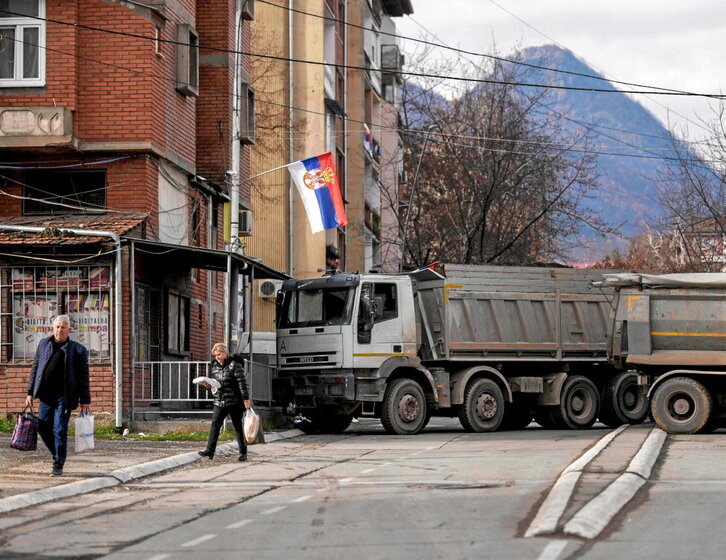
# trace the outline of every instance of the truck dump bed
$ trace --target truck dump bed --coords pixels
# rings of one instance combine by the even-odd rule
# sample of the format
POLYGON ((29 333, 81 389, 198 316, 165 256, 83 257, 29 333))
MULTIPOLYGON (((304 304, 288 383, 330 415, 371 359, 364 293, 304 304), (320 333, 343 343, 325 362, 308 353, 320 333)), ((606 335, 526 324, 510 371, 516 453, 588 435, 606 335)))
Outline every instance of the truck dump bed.
POLYGON ((593 288, 590 282, 602 280, 603 270, 556 268, 456 265, 446 264, 444 278, 422 280, 418 286, 422 321, 424 358, 453 360, 542 361, 606 361, 606 340, 613 288, 593 288))
POLYGON ((726 363, 726 273, 694 273, 684 274, 649 275, 645 274, 618 274, 606 275, 604 284, 618 287, 619 294, 616 318, 616 331, 622 339, 615 341, 614 352, 625 358, 628 364, 641 365, 693 367, 723 367, 726 363))

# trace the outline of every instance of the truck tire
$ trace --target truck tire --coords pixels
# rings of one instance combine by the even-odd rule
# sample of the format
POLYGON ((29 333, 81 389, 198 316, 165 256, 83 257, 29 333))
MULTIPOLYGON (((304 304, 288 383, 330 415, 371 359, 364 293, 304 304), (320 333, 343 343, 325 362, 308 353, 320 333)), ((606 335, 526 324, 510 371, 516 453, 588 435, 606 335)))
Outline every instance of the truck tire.
POLYGON ((600 405, 600 396, 596 386, 591 380, 583 376, 575 375, 568 378, 563 385, 560 397, 560 405, 554 408, 552 412, 552 419, 558 428, 581 429, 586 429, 591 427, 598 417, 600 405))
POLYGON ((648 400, 645 392, 642 387, 637 384, 637 376, 629 372, 623 372, 614 377, 606 386, 602 395, 601 409, 599 418, 601 422, 612 428, 625 424, 639 424, 645 420, 649 411, 648 400))
POLYGON ((657 425, 667 433, 676 434, 692 434, 706 428, 709 424, 713 409, 713 399, 707 388, 697 380, 685 377, 675 377, 667 380, 657 387, 653 396, 651 404, 651 414, 657 425))
POLYGON ((418 383, 410 379, 401 378, 391 382, 386 391, 381 410, 381 422, 386 432, 402 435, 412 435, 421 431, 430 418, 425 393, 418 383))
POLYGON ((489 379, 482 378, 471 381, 467 388, 464 397, 464 401, 459 410, 459 419, 465 430, 472 432, 490 432, 498 429, 503 419, 505 408, 504 398, 501 390, 495 382, 489 379))
POLYGON ((527 405, 515 402, 513 403, 507 403, 505 406, 504 415, 500 427, 501 430, 518 430, 526 428, 531 422, 533 417, 527 405))

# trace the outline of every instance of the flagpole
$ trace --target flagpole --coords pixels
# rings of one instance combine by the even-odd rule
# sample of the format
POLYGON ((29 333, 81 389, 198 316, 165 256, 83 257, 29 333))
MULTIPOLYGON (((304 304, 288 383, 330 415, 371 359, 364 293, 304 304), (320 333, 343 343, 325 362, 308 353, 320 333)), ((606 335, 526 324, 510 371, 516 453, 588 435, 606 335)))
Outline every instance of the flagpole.
POLYGON ((250 177, 241 181, 240 182, 240 183, 244 183, 254 179, 261 176, 286 168, 293 164, 298 162, 294 162, 287 164, 271 169, 265 171, 250 177))

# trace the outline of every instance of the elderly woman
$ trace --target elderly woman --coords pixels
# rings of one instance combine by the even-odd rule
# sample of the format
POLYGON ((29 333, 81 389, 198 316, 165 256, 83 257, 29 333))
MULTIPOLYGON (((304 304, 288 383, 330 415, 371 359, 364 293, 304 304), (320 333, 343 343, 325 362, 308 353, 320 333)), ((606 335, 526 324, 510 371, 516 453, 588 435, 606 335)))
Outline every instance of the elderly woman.
MULTIPOLYGON (((212 459, 214 455, 220 430, 226 417, 230 417, 236 433, 239 450, 238 461, 247 461, 247 451, 243 431, 242 420, 245 408, 249 408, 251 405, 247 383, 242 365, 232 360, 225 345, 217 342, 212 349, 213 359, 211 363, 209 376, 221 384, 214 397, 214 404, 212 420, 206 449, 197 453, 202 456, 212 459)), ((208 383, 202 383, 208 389, 212 389, 208 383)))

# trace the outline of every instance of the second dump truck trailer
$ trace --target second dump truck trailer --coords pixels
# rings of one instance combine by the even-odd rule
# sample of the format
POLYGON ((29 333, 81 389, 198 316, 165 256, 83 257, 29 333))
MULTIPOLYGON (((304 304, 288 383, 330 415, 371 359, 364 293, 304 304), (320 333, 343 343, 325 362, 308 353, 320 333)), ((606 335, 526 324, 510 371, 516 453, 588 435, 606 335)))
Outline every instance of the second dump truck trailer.
POLYGON ((481 432, 526 426, 533 418, 546 427, 589 428, 597 418, 610 425, 642 422, 649 408, 636 374, 613 366, 607 356, 607 337, 612 321, 613 287, 594 288, 591 283, 602 278, 602 271, 553 268, 443 265, 443 275, 428 269, 402 275, 350 274, 286 281, 278 296, 278 395, 288 412, 307 418, 301 426, 308 431, 339 432, 346 429, 354 417, 379 417, 387 432, 413 435, 424 428, 432 415, 457 416, 466 430, 481 432))
POLYGON ((692 433, 714 429, 724 424, 726 401, 726 273, 669 274, 659 275, 621 273, 605 275, 602 285, 615 288, 614 319, 608 338, 608 352, 616 368, 631 368, 637 370, 641 382, 649 387, 651 416, 662 429, 670 433, 692 433))

